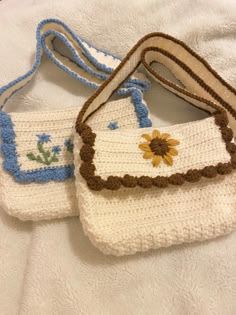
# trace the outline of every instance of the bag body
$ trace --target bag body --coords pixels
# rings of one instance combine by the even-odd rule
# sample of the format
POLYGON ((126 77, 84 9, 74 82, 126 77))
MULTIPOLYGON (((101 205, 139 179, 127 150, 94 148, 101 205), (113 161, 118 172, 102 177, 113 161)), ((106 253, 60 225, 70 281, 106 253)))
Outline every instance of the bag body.
MULTIPOLYGON (((48 111, 17 113, 0 112, 1 155, 0 182, 0 195, 2 205, 7 213, 22 220, 36 220, 58 218, 69 216, 78 215, 78 211, 75 193, 73 151, 73 127, 77 116, 78 108, 68 107, 65 109, 48 111)), ((41 56, 44 51, 51 60, 64 71, 85 85, 96 89, 109 75, 113 68, 120 62, 117 58, 99 51, 82 40, 75 34, 61 21, 53 19, 41 21, 36 32, 37 44, 35 61, 32 69, 22 76, 0 89, 0 99, 2 107, 10 97, 32 79, 41 62, 41 56), (69 59, 55 50, 52 43, 55 39, 60 40, 71 52, 73 60, 69 59)), ((142 94, 148 87, 148 80, 140 79, 138 75, 130 78, 117 92, 117 99, 106 104, 105 108, 94 117, 94 128, 112 130, 126 126, 133 128, 149 126, 151 123, 148 117, 148 112, 142 94)))
POLYGON ((200 76, 206 72, 209 77, 214 73, 216 81, 218 77, 204 61, 202 74, 191 65, 199 60, 194 53, 194 60, 185 56, 186 46, 178 40, 178 50, 176 46, 176 40, 165 34, 155 33, 146 36, 135 45, 109 78, 83 106, 77 119, 76 126, 74 155, 78 206, 80 210, 80 218, 85 232, 93 244, 105 254, 120 256, 178 244, 211 239, 230 232, 236 228, 236 146, 233 141, 233 132, 228 123, 230 118, 231 126, 235 125, 231 114, 235 109, 225 105, 224 95, 229 95, 233 89, 225 90, 224 94, 212 101, 214 93, 207 94, 211 90, 212 82, 197 80, 196 75, 200 76), (94 113, 98 113, 112 94, 141 62, 149 73, 163 85, 176 94, 188 100, 193 105, 207 111, 210 117, 202 120, 168 127, 106 131, 97 130, 89 123, 94 113), (157 74, 150 65, 154 62, 159 62, 168 67, 181 82, 189 88, 181 88, 157 74))

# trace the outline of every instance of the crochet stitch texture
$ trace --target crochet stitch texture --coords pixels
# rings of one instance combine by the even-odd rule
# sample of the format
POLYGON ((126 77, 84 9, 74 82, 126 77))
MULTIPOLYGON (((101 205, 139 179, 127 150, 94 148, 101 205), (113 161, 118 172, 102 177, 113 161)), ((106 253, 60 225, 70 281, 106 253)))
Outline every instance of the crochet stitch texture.
MULTIPOLYGON (((233 231, 236 227, 236 146, 233 142, 233 131, 227 123, 234 127, 233 108, 223 98, 231 93, 236 95, 236 91, 229 87, 206 62, 183 43, 166 34, 154 33, 145 36, 133 47, 108 79, 83 106, 77 118, 75 140, 75 167, 77 194, 80 216, 84 231, 94 245, 104 253, 119 256, 133 254, 137 252, 184 243, 208 240, 233 231), (155 128, 140 130, 118 130, 114 132, 97 131, 90 124, 90 118, 102 109, 108 99, 128 76, 141 63, 153 77, 165 87, 187 100, 192 104, 208 112, 210 117, 202 120, 158 129, 163 136, 173 135, 172 144, 178 145, 178 152, 172 151, 175 155, 174 163, 170 166, 163 163, 155 167, 144 157, 140 147, 143 133, 150 140, 150 134, 154 135, 154 140, 158 134, 155 128), (172 71, 184 84, 184 89, 161 76, 150 67, 153 62, 160 62, 172 71), (219 87, 215 93, 213 82, 219 87), (199 76, 209 80, 209 84, 199 76), (221 93, 222 98, 218 96, 217 92, 221 93)), ((169 148, 159 146, 160 142, 141 146, 150 153, 165 154, 169 148)))

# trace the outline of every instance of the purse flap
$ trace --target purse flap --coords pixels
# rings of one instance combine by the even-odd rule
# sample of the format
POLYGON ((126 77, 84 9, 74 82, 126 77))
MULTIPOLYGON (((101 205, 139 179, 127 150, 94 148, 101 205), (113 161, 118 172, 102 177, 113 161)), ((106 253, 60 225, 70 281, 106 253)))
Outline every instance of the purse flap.
POLYGON ((228 118, 233 127, 235 125, 234 110, 230 102, 236 100, 236 91, 225 82, 206 62, 183 43, 168 35, 160 33, 153 33, 145 36, 133 47, 112 74, 83 106, 77 118, 76 125, 76 132, 81 136, 83 143, 80 151, 81 163, 80 172, 91 189, 96 190, 108 189, 115 190, 123 186, 131 188, 138 186, 145 188, 155 186, 161 188, 171 185, 181 185, 187 182, 196 182, 204 177, 213 178, 217 175, 228 175, 236 166, 236 148, 233 142, 233 131, 228 126, 228 118), (111 133, 107 132, 95 132, 90 125, 90 120, 94 113, 102 109, 111 96, 136 69, 141 63, 151 76, 165 87, 191 104, 209 113, 210 117, 201 121, 157 129, 115 131, 111 133), (168 68, 182 83, 182 87, 170 81, 163 77, 151 68, 152 62, 159 62, 168 68))
MULTIPOLYGON (((73 128, 77 114, 77 108, 70 108, 65 110, 55 111, 49 111, 18 113, 9 114, 4 112, 0 112, 0 124, 1 148, 1 152, 3 156, 3 167, 7 171, 19 182, 47 182, 52 180, 57 181, 62 181, 74 176, 73 153, 73 128)), ((141 123, 146 123, 151 121, 147 118, 148 112, 142 98, 136 100, 135 94, 131 94, 131 96, 110 102, 109 101, 103 109, 90 119, 90 123, 93 128, 103 130, 112 130, 125 127, 128 128, 139 127, 141 123), (142 108, 145 113, 142 117, 145 121, 140 119, 136 108, 142 108)), ((137 93, 136 89, 133 93, 137 93)))
POLYGON ((111 132, 103 131, 99 131, 95 133, 86 128, 81 134, 84 143, 80 151, 80 155, 82 162, 80 169, 80 173, 86 180, 89 187, 94 190, 108 189, 115 190, 121 187, 134 187, 139 186, 144 188, 148 188, 154 186, 162 188, 170 184, 175 185, 181 185, 185 182, 198 182, 202 177, 213 178, 218 174, 223 175, 229 174, 233 168, 233 152, 236 152, 236 147, 232 140, 233 135, 231 129, 227 127, 227 119, 223 114, 218 114, 200 121, 192 122, 158 129, 154 128, 150 128, 131 130, 122 130, 111 132))

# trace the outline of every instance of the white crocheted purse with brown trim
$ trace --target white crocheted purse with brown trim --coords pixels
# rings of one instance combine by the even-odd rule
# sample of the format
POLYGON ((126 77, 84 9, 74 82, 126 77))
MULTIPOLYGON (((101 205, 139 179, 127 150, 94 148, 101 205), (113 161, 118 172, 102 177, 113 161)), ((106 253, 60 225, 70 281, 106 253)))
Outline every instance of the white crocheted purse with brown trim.
POLYGON ((233 141, 233 131, 228 125, 228 118, 232 128, 236 126, 234 118, 236 117, 235 107, 236 93, 206 62, 183 43, 165 34, 153 33, 144 37, 135 45, 109 78, 84 105, 80 112, 76 123, 75 146, 74 154, 75 158, 77 195, 83 229, 94 245, 104 253, 120 256, 181 243, 207 240, 231 232, 236 226, 236 147, 233 141), (191 122, 162 128, 131 129, 110 131, 97 131, 90 123, 93 116, 101 110, 109 98, 141 63, 149 73, 164 86, 191 103, 209 113, 209 117, 200 121, 191 122), (168 67, 184 86, 184 88, 176 85, 160 76, 150 65, 154 62, 158 62, 168 67))
MULTIPOLYGON (((8 214, 23 220, 36 220, 58 218, 69 216, 78 215, 78 211, 75 190, 73 156, 73 128, 79 108, 72 107, 60 110, 14 113, 0 112, 1 157, 0 180, 0 194, 1 204, 8 214)), ((41 63, 41 56, 44 51, 51 60, 65 72, 85 85, 94 89, 98 87, 110 74, 115 67, 119 64, 120 60, 91 46, 79 37, 67 26, 63 22, 53 19, 42 20, 38 27, 36 34, 37 43, 35 61, 32 68, 25 74, 0 89, 0 105, 4 105, 10 97, 32 79, 41 63), (71 59, 54 50, 53 45, 54 39, 58 39, 71 53, 71 59)), ((151 122, 148 117, 148 111, 142 97, 142 92, 148 88, 149 82, 135 73, 117 92, 117 99, 106 104, 102 111, 94 116, 93 127, 97 129, 112 129, 127 127, 136 128, 149 126, 151 122)))

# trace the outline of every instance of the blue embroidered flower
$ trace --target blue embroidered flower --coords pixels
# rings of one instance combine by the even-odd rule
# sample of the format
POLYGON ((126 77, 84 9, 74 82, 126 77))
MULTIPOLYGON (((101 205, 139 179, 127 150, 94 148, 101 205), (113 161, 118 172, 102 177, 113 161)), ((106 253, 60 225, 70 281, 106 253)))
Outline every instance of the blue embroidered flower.
POLYGON ((72 153, 73 153, 73 150, 74 146, 71 139, 66 139, 64 143, 64 145, 66 148, 66 150, 72 153))
POLYGON ((112 130, 114 130, 118 128, 119 128, 117 121, 113 121, 109 123, 107 127, 112 130))
POLYGON ((44 133, 43 134, 39 134, 37 135, 38 139, 38 143, 47 143, 51 141, 51 136, 44 133))
POLYGON ((55 154, 59 154, 61 151, 61 149, 59 145, 56 145, 58 146, 54 146, 52 149, 52 152, 55 154))
POLYGON ((61 147, 58 145, 54 146, 50 149, 45 147, 44 144, 50 142, 51 140, 51 136, 47 134, 43 133, 43 134, 36 135, 38 139, 37 144, 37 153, 29 152, 27 155, 28 159, 32 161, 37 161, 35 162, 47 165, 50 165, 55 162, 58 162, 59 160, 57 156, 61 151, 61 147))

